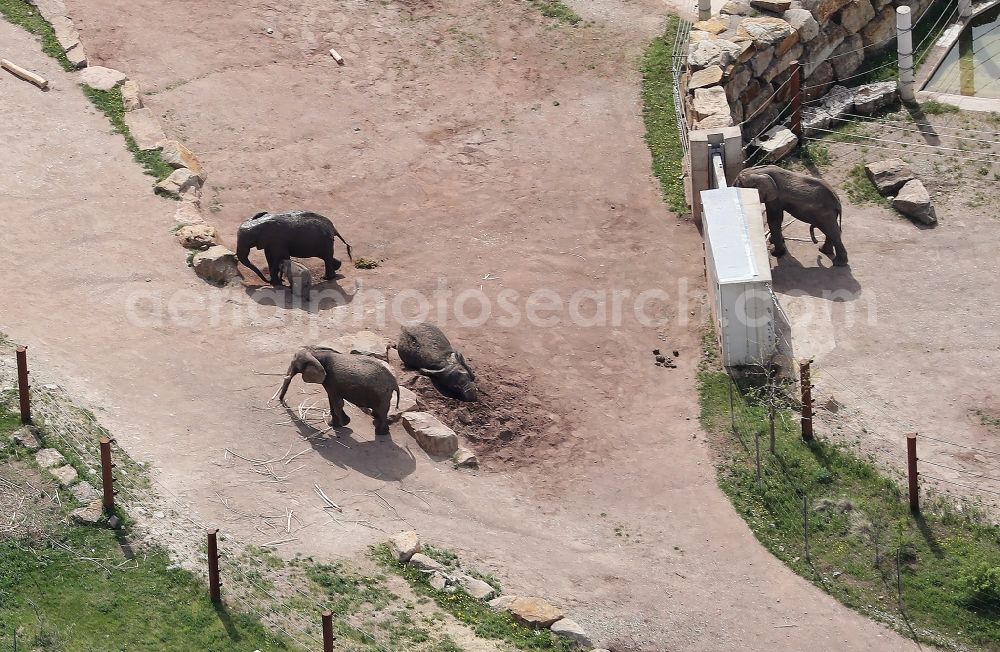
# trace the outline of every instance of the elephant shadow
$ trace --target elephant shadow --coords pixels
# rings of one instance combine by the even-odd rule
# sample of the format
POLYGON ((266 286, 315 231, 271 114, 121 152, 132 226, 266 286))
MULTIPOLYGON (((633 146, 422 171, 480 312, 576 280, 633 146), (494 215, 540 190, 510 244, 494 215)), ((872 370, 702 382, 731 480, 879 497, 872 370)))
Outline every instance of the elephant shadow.
POLYGON ((277 287, 262 284, 245 286, 245 294, 257 304, 263 306, 270 306, 293 310, 300 310, 307 313, 316 313, 345 306, 352 303, 359 290, 356 286, 350 295, 339 283, 343 276, 339 275, 333 279, 312 284, 310 301, 293 294, 290 287, 284 285, 277 287))
POLYGON ((328 438, 323 435, 321 430, 300 419, 293 409, 286 407, 286 412, 302 437, 325 459, 341 469, 351 469, 371 478, 392 481, 400 481, 416 471, 416 458, 408 447, 400 447, 389 437, 377 437, 372 440, 364 440, 355 438, 353 429, 348 426, 334 429, 325 434, 332 434, 334 438, 328 438))
POLYGON ((862 287, 854 277, 849 266, 838 267, 831 264, 827 256, 820 254, 816 256, 817 262, 815 266, 806 267, 789 251, 777 259, 777 264, 771 269, 773 291, 785 294, 803 294, 836 302, 847 302, 856 300, 862 292, 862 287))

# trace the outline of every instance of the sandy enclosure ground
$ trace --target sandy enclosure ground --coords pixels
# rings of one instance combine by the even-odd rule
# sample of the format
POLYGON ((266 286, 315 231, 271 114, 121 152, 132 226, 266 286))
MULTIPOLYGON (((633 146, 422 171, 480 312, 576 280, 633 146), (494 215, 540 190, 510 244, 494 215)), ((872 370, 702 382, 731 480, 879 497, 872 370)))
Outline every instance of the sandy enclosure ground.
MULTIPOLYGON (((393 531, 412 528, 500 578, 513 593, 545 595, 618 650, 820 649, 910 649, 910 643, 838 604, 783 567, 759 546, 716 486, 710 452, 698 427, 695 376, 703 314, 701 242, 694 228, 668 213, 660 200, 642 137, 637 60, 644 42, 656 32, 667 7, 642 4, 580 6, 599 25, 575 30, 550 22, 520 3, 284 5, 280 12, 263 3, 69 2, 93 61, 124 69, 150 93, 148 104, 205 162, 210 174, 205 202, 229 243, 236 224, 257 210, 305 207, 330 215, 362 255, 385 260, 376 271, 347 270, 338 284, 352 295, 357 281, 392 298, 403 289, 479 289, 491 297, 508 288, 525 295, 544 287, 566 297, 578 290, 665 288, 672 299, 649 308, 668 323, 651 328, 630 317, 608 326, 501 324, 449 329, 472 363, 503 393, 522 392, 521 411, 547 427, 514 432, 505 455, 488 452, 484 473, 460 472, 427 457, 397 424, 391 442, 377 442, 360 413, 340 440, 306 440, 313 432, 266 405, 281 372, 295 347, 340 336, 353 311, 377 329, 378 312, 355 302, 310 313, 265 305, 256 289, 220 291, 205 285, 183 268, 184 253, 171 240, 173 203, 157 198, 105 121, 27 35, 0 22, 0 38, 24 62, 53 79, 53 90, 44 94, 5 75, 0 92, 12 105, 29 109, 0 117, 0 135, 9 148, 0 163, 4 228, 0 257, 33 262, 0 282, 0 322, 12 338, 30 345, 36 382, 58 382, 93 407, 132 455, 153 465, 158 480, 191 517, 256 544, 276 538, 264 515, 295 509, 305 527, 281 552, 352 557, 393 531), (273 478, 261 476, 225 450, 264 460, 306 451, 273 478), (364 524, 332 522, 312 490, 316 483, 364 524), (653 366, 652 348, 680 351, 677 370, 653 366), (339 69, 324 51, 335 46, 349 62, 339 69)), ((174 537, 201 536, 187 521, 159 527, 174 537)))
POLYGON ((969 497, 995 508, 1000 497, 1000 409, 997 382, 1000 359, 1000 270, 995 253, 1000 247, 1000 224, 996 204, 1000 183, 1000 164, 990 162, 1000 151, 1000 121, 988 114, 953 114, 918 116, 919 127, 903 111, 886 116, 883 123, 859 122, 846 127, 861 138, 855 143, 823 141, 832 158, 816 171, 839 189, 844 206, 844 241, 850 255, 850 269, 837 269, 808 242, 807 228, 795 223, 787 233, 801 240, 790 243, 791 255, 776 262, 772 271, 775 289, 794 326, 796 355, 815 358, 813 377, 817 401, 819 430, 860 446, 896 469, 905 469, 905 435, 914 431, 929 438, 918 438, 919 469, 928 488, 969 497), (871 203, 852 203, 845 188, 856 165, 892 157, 904 158, 931 193, 939 224, 933 228, 916 224, 891 209, 871 203), (832 399, 834 412, 823 408, 832 399))

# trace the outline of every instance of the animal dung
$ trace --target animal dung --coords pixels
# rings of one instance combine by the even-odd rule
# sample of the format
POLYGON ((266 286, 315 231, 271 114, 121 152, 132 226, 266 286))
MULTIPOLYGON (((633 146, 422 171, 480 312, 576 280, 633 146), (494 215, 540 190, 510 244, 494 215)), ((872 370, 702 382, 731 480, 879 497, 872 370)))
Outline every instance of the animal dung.
POLYGON ((330 49, 330 54, 336 62, 340 65, 344 65, 344 60, 342 56, 334 49, 330 49))

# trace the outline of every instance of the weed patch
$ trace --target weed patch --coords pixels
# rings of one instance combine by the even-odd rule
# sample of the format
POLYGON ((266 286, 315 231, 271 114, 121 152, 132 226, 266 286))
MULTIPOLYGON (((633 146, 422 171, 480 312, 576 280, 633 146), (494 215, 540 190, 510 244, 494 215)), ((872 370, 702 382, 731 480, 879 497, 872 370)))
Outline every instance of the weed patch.
POLYGON ((959 107, 951 104, 940 102, 936 100, 930 100, 919 104, 920 110, 927 115, 939 115, 957 113, 961 110, 959 107))
POLYGON ((651 42, 645 51, 641 65, 642 83, 643 115, 646 129, 645 140, 651 152, 653 172, 660 182, 662 194, 670 209, 676 213, 683 213, 688 210, 683 178, 683 152, 674 101, 673 78, 673 45, 680 19, 674 16, 668 19, 665 33, 651 42))
POLYGON ((581 22, 582 18, 560 0, 529 0, 530 4, 537 9, 546 17, 553 18, 574 26, 581 22))
POLYGON ((39 37, 42 51, 49 56, 58 61, 64 70, 71 71, 75 69, 66 56, 61 45, 56 38, 54 30, 50 24, 40 15, 37 9, 24 0, 0 0, 0 15, 9 22, 21 27, 30 33, 39 37))
POLYGON ((115 132, 123 135, 128 150, 132 153, 135 160, 145 169, 145 173, 153 177, 158 181, 164 179, 172 173, 173 169, 163 158, 159 150, 140 150, 124 121, 124 112, 120 87, 107 91, 98 90, 81 84, 84 93, 96 107, 106 115, 112 124, 115 132))
POLYGON ((883 198, 865 172, 864 165, 859 163, 850 170, 849 177, 844 184, 844 188, 851 202, 857 205, 868 203, 876 204, 887 208, 891 208, 891 204, 884 196, 883 198))

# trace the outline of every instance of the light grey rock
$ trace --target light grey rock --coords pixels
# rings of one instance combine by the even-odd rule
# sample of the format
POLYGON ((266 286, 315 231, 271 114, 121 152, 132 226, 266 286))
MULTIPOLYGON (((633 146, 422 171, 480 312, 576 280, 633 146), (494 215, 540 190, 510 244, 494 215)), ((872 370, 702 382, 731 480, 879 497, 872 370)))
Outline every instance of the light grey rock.
POLYGON ((431 587, 439 591, 443 591, 447 586, 447 581, 444 575, 439 572, 434 572, 429 579, 429 583, 431 587))
POLYGON ((58 16, 48 21, 52 26, 55 37, 64 51, 68 51, 80 45, 79 34, 74 25, 72 20, 65 16, 58 16))
POLYGON ((84 480, 79 482, 71 487, 70 490, 76 500, 81 503, 86 504, 98 499, 101 498, 101 493, 87 481, 84 480))
POLYGON ((838 80, 845 80, 852 76, 860 67, 864 60, 864 52, 862 48, 862 37, 858 34, 853 34, 845 39, 837 48, 831 56, 830 61, 832 64, 838 80))
POLYGON ((164 140, 160 143, 161 155, 167 163, 176 169, 187 168, 203 183, 207 180, 207 175, 202 165, 197 157, 186 147, 178 141, 174 140, 164 140))
POLYGON ((421 545, 417 531, 404 531, 391 536, 388 542, 390 551, 396 560, 404 563, 409 562, 413 555, 419 553, 421 549, 421 545))
POLYGON ((782 17, 799 35, 799 41, 803 43, 807 43, 816 37, 819 33, 820 29, 816 20, 808 10, 798 7, 789 9, 783 13, 782 17))
POLYGON ((935 225, 937 221, 935 212, 929 194, 921 181, 914 179, 903 185, 896 197, 892 200, 892 204, 895 209, 921 223, 928 225, 935 225))
POLYGON ((590 638, 579 624, 568 618, 562 618, 551 625, 551 631, 558 636, 569 639, 584 647, 589 647, 593 644, 590 638))
POLYGON ((770 46, 777 46, 797 33, 784 19, 773 17, 756 17, 742 20, 737 29, 737 36, 750 38, 758 49, 770 46))
POLYGON ((723 75, 722 68, 716 65, 713 65, 694 72, 691 76, 688 82, 688 89, 693 90, 698 88, 709 87, 717 85, 722 81, 723 75))
POLYGON ((766 47, 757 51, 752 59, 748 62, 754 75, 759 76, 766 70, 773 60, 775 51, 773 47, 766 47))
POLYGON ((143 108, 138 82, 131 80, 126 80, 122 85, 122 98, 124 111, 128 112, 143 108))
POLYGON ((813 15, 819 24, 827 23, 831 17, 849 3, 852 0, 801 0, 801 4, 803 8, 809 10, 813 15))
POLYGON ((855 88, 854 111, 862 115, 869 115, 893 103, 897 97, 897 83, 892 81, 869 84, 855 88))
POLYGON ((478 459, 474 453, 464 448, 459 448, 452 458, 453 463, 458 467, 465 468, 478 468, 479 464, 478 459))
POLYGON ((333 348, 348 353, 373 357, 383 360, 387 360, 387 346, 391 344, 390 340, 370 330, 364 330, 356 333, 348 334, 339 338, 333 348))
POLYGON ((692 69, 697 70, 713 65, 717 65, 724 68, 735 62, 737 58, 743 51, 743 47, 730 41, 722 39, 712 39, 698 42, 692 45, 689 51, 688 62, 692 69))
POLYGON ((462 574, 457 576, 457 580, 460 586, 471 596, 480 600, 489 600, 496 592, 491 585, 482 580, 466 575, 462 574))
POLYGON ((54 469, 50 469, 50 473, 62 487, 68 487, 74 483, 78 478, 78 474, 75 468, 69 465, 65 465, 54 469))
POLYGON ((79 44, 64 53, 72 65, 76 70, 87 68, 88 62, 86 54, 82 44, 79 44))
POLYGON ((124 114, 124 121, 137 145, 140 150, 146 151, 158 149, 160 145, 166 138, 159 123, 148 108, 140 108, 124 114))
POLYGON ((233 252, 217 244, 204 251, 196 253, 192 260, 192 267, 198 276, 216 285, 227 285, 240 282, 242 277, 238 269, 236 256, 233 252))
POLYGON ((175 231, 175 236, 183 247, 189 249, 204 250, 217 244, 218 231, 213 226, 206 224, 194 224, 183 226, 175 231))
POLYGON ((837 118, 853 111, 854 105, 854 90, 836 84, 823 99, 821 105, 833 118, 837 118))
POLYGON ((832 65, 828 60, 814 69, 812 75, 806 79, 802 87, 803 103, 811 102, 823 96, 829 89, 835 80, 835 73, 832 65))
POLYGON ((105 91, 109 91, 125 82, 128 77, 123 73, 113 69, 100 66, 92 66, 84 69, 79 73, 79 78, 82 83, 97 90, 105 91))
POLYGON ((14 444, 21 446, 32 452, 40 450, 41 445, 33 427, 29 426, 25 426, 12 433, 11 438, 14 444))
POLYGON ((85 506, 75 509, 70 514, 70 518, 75 522, 82 525, 96 525, 100 522, 103 515, 103 507, 100 500, 96 500, 85 506))
POLYGON ((749 16, 756 15, 757 12, 753 10, 749 1, 750 0, 730 0, 724 4, 720 10, 720 13, 738 16, 749 16))
POLYGON ((733 126, 734 122, 731 114, 727 112, 715 114, 698 121, 694 124, 693 128, 697 130, 718 129, 733 126))
POLYGON ((764 160, 773 163, 781 160, 794 151, 798 143, 798 139, 793 132, 781 125, 776 125, 768 130, 752 141, 752 144, 758 147, 763 151, 766 152, 764 160))
POLYGON ((408 563, 416 569, 422 571, 427 571, 431 572, 436 571, 441 572, 445 570, 445 568, 442 564, 427 556, 419 552, 412 555, 408 563))
POLYGON ((178 224, 184 226, 188 225, 205 224, 204 219, 198 207, 194 202, 178 202, 174 217, 174 221, 178 224))
POLYGON ((892 158, 865 164, 865 173, 881 195, 886 196, 892 195, 915 177, 909 165, 903 160, 896 158, 892 158))
POLYGON ((806 48, 802 63, 804 77, 809 77, 818 66, 827 60, 848 35, 844 28, 836 24, 827 24, 816 37, 809 42, 806 48))
POLYGON ((896 14, 895 7, 891 5, 880 8, 874 19, 862 28, 861 32, 863 45, 867 47, 877 44, 883 45, 871 48, 872 53, 891 46, 890 40, 895 37, 896 29, 896 14))
MULTIPOLYGON (((800 44, 795 44, 792 48, 779 58, 775 58, 770 65, 760 76, 763 81, 771 81, 787 72, 782 78, 780 82, 775 82, 775 87, 781 87, 783 82, 792 74, 790 68, 793 62, 798 60, 803 51, 803 46, 800 44)), ((778 96, 779 100, 788 99, 778 96)), ((786 85, 784 88, 789 89, 786 85)))
POLYGON ((388 414, 389 422, 395 422, 399 420, 403 413, 415 410, 417 409, 417 396, 413 391, 401 386, 399 388, 399 397, 398 406, 394 399, 388 414))
POLYGON ((424 412, 407 412, 402 415, 403 424, 405 428, 417 442, 428 454, 438 456, 450 456, 458 450, 458 438, 455 432, 446 426, 431 414, 424 412))
POLYGON ((490 607, 498 611, 506 611, 516 598, 518 597, 513 595, 502 595, 500 596, 488 601, 490 607))
POLYGON ((44 18, 50 22, 54 19, 61 16, 66 16, 68 12, 63 0, 29 0, 30 4, 34 5, 41 15, 44 18))
POLYGON ((860 31, 871 21, 875 18, 876 14, 875 10, 869 0, 852 0, 840 11, 839 23, 851 34, 855 34, 860 31))
MULTIPOLYGON (((181 195, 192 189, 196 189, 200 187, 200 180, 196 175, 186 168, 181 168, 175 170, 165 179, 156 184, 156 190, 170 194, 181 195)), ((137 111, 125 116, 140 112, 137 111)), ((139 111, 144 111, 147 109, 143 109, 139 111)))
POLYGON ((791 7, 791 0, 750 0, 750 5, 755 8, 775 13, 783 13, 791 7))
POLYGON ((699 88, 695 90, 693 101, 691 105, 694 116, 696 120, 702 120, 707 117, 712 115, 723 114, 728 116, 730 112, 725 90, 723 87, 717 86, 707 88, 699 88))
POLYGON ((744 65, 733 72, 729 77, 724 86, 726 91, 726 96, 730 103, 735 102, 746 89, 753 76, 752 68, 744 65))
POLYGON ((38 450, 35 455, 35 459, 39 466, 46 469, 52 468, 61 465, 65 463, 65 459, 61 453, 55 449, 49 448, 38 450))

